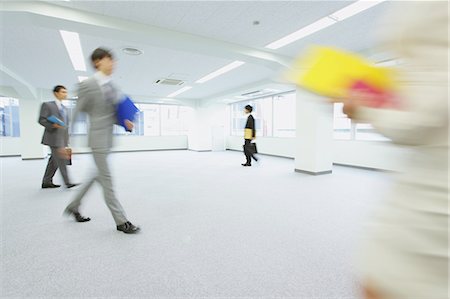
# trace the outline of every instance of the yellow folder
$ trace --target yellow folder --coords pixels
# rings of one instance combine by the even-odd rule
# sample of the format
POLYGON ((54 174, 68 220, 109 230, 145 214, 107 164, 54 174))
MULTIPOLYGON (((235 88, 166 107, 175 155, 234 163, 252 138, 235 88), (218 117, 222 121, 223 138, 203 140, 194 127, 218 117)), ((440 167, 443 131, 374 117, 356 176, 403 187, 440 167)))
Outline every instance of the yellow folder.
POLYGON ((309 49, 306 54, 299 57, 294 62, 293 67, 287 74, 288 80, 308 90, 321 95, 337 99, 345 97, 355 84, 361 83, 379 92, 390 92, 395 88, 394 71, 388 68, 375 66, 369 61, 358 55, 341 50, 336 48, 315 46, 309 49))
POLYGON ((245 128, 244 133, 244 139, 253 139, 253 130, 251 129, 245 128))

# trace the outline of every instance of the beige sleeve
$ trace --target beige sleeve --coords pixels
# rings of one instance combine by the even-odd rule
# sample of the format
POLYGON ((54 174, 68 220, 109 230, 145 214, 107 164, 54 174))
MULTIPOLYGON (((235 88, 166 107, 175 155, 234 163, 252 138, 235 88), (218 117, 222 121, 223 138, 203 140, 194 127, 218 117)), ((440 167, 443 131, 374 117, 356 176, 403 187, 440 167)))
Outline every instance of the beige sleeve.
POLYGON ((389 48, 401 58, 403 64, 400 69, 400 75, 398 95, 401 104, 401 108, 397 110, 365 108, 358 109, 355 114, 356 121, 369 122, 381 133, 396 143, 412 145, 436 143, 438 138, 448 138, 448 99, 448 56, 449 52, 448 39, 448 3, 446 2, 418 3, 408 13, 408 19, 402 25, 398 24, 398 35, 388 42, 389 48))

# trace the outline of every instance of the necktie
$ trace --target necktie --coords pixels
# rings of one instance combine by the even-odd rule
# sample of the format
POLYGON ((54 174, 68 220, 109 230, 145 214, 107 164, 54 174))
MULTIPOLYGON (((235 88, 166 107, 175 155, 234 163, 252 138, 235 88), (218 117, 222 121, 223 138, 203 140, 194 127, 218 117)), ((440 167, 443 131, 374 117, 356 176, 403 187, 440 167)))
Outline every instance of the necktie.
POLYGON ((61 115, 63 119, 62 119, 65 124, 67 124, 67 120, 66 115, 65 108, 61 103, 60 109, 60 111, 59 109, 61 115))

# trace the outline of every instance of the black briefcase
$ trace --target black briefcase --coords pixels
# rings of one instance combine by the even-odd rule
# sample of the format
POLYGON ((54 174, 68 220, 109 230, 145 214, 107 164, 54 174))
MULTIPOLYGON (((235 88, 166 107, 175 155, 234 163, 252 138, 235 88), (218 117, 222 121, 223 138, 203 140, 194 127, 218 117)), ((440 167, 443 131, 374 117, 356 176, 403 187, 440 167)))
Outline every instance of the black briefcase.
POLYGON ((248 143, 248 148, 250 153, 253 154, 254 154, 258 153, 256 143, 250 143, 249 145, 248 143))

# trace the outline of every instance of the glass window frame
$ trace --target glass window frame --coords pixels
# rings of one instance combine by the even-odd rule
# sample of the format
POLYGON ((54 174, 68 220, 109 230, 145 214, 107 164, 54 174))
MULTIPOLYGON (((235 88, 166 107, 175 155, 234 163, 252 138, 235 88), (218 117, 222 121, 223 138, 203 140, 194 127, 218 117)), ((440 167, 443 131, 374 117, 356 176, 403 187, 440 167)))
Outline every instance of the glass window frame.
POLYGON ((20 138, 21 134, 20 133, 20 103, 19 99, 4 96, 0 96, 0 106, 1 110, 0 117, 0 138, 20 138))
POLYGON ((255 118, 255 121, 260 121, 260 128, 256 132, 256 137, 273 138, 295 138, 295 136, 289 137, 283 137, 275 136, 275 122, 274 112, 275 98, 286 94, 295 94, 295 90, 292 90, 283 92, 255 98, 244 100, 234 102, 229 104, 230 108, 230 113, 229 117, 230 121, 230 130, 229 132, 230 136, 237 136, 242 137, 244 133, 244 128, 245 124, 238 127, 240 128, 236 128, 236 116, 241 115, 243 116, 238 118, 247 120, 243 113, 244 108, 243 107, 247 104, 253 105, 254 109, 253 114, 255 118), (270 99, 271 110, 267 119, 267 114, 263 112, 263 114, 266 118, 262 118, 259 114, 258 109, 263 105, 257 101, 262 101, 270 99), (242 105, 241 109, 235 109, 235 107, 238 107, 242 105))

